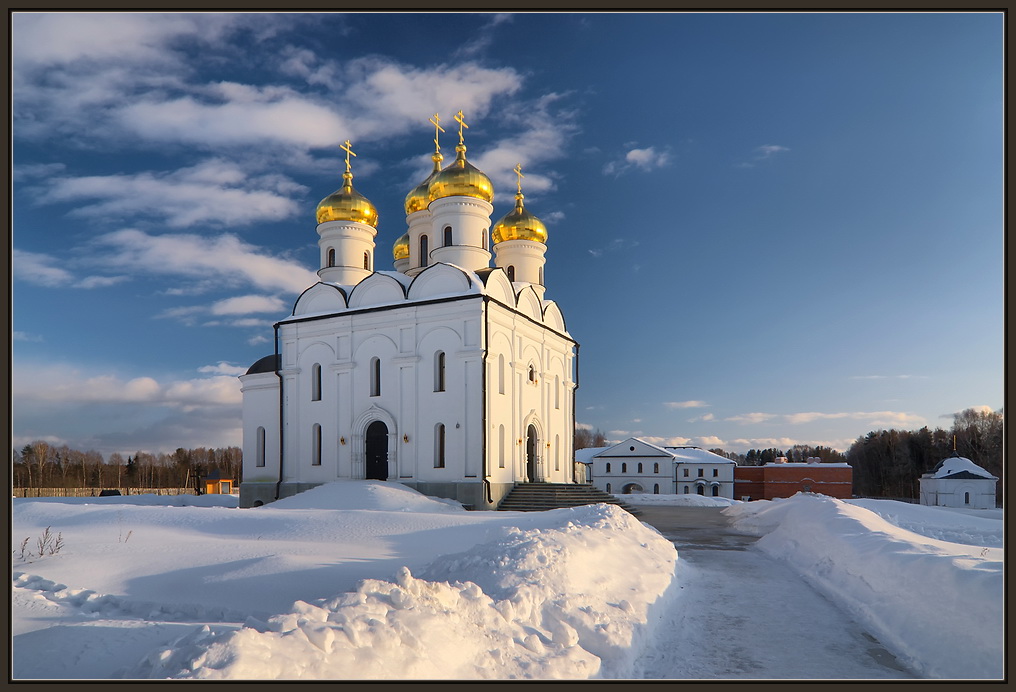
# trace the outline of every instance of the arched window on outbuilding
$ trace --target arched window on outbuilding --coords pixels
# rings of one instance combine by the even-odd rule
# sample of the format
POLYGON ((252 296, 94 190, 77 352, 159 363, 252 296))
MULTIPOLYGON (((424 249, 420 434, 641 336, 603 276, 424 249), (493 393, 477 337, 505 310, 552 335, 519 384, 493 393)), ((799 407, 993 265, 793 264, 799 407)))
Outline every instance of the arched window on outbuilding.
POLYGON ((264 427, 258 427, 256 433, 256 466, 261 467, 265 467, 266 452, 265 429, 264 427))
POLYGON ((435 455, 434 468, 445 468, 446 429, 444 424, 439 423, 436 427, 435 432, 435 455))
POLYGON ((379 357, 373 357, 370 362, 370 396, 380 396, 381 390, 381 365, 379 357))
POLYGON ((311 376, 311 401, 321 401, 321 393, 322 377, 320 364, 316 363, 312 365, 311 376))
POLYGON ((314 424, 312 428, 312 465, 321 465, 322 454, 321 449, 322 436, 320 424, 314 424))
POLYGON ((446 358, 445 352, 439 351, 435 354, 434 375, 434 392, 445 392, 445 380, 446 358))

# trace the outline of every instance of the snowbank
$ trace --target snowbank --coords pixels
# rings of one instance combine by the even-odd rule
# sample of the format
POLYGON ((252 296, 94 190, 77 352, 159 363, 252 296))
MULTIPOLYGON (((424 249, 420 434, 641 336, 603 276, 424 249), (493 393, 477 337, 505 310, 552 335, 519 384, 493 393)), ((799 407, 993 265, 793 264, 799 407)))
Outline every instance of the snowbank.
POLYGON ((903 662, 926 678, 1000 678, 1003 670, 1003 554, 999 548, 974 547, 927 536, 914 530, 947 535, 940 529, 951 524, 949 514, 932 507, 879 505, 869 510, 867 502, 845 502, 824 496, 800 494, 788 499, 737 504, 724 510, 738 530, 762 536, 755 545, 770 555, 783 560, 828 597, 846 609, 903 662), (894 516, 894 522, 883 518, 882 514, 894 516))
POLYGON ((471 512, 393 482, 337 482, 258 508, 170 506, 171 495, 138 507, 133 497, 14 501, 12 537, 31 537, 29 548, 46 527, 63 536, 64 548, 54 555, 14 557, 12 578, 13 677, 19 679, 94 679, 154 677, 275 679, 296 678, 561 678, 624 677, 673 592, 677 553, 672 543, 616 506, 600 505, 542 512, 471 512))
POLYGON ((633 493, 631 494, 618 494, 614 496, 630 505, 656 505, 679 506, 712 507, 727 507, 733 504, 737 504, 742 501, 725 498, 701 496, 696 494, 655 494, 633 493))
POLYGON ((504 528, 492 539, 461 553, 439 557, 416 578, 406 566, 400 569, 394 582, 367 579, 353 592, 309 603, 298 600, 291 612, 270 618, 267 623, 248 621, 242 630, 217 633, 207 626, 146 658, 128 677, 223 679, 566 679, 621 676, 627 671, 653 619, 654 606, 669 590, 678 556, 672 544, 616 506, 596 505, 544 513, 555 520, 550 526, 537 529, 504 528), (623 565, 625 570, 602 569, 603 565, 623 565))
POLYGON ((459 503, 449 499, 427 496, 399 483, 376 481, 334 481, 265 505, 260 509, 269 510, 314 509, 359 509, 416 512, 466 512, 465 508, 459 503))

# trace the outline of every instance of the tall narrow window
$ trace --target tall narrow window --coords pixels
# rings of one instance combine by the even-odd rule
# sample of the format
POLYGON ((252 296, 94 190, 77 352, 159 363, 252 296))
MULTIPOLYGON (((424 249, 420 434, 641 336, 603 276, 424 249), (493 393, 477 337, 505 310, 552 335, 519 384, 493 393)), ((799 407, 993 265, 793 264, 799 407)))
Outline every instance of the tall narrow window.
POLYGON ((607 482, 605 490, 608 493, 612 492, 611 491, 611 484, 607 482))
POLYGON ((717 486, 713 486, 712 489, 712 496, 714 497, 718 497, 719 493, 719 487, 717 486))
POLYGON ((445 428, 444 424, 437 424, 435 432, 435 442, 436 446, 435 451, 435 455, 434 468, 445 468, 445 455, 446 437, 445 428))
POLYGON ((555 467, 555 471, 560 471, 560 449, 559 445, 560 441, 560 435, 555 435, 554 449, 555 467))
POLYGON ((544 268, 540 266, 539 271, 539 283, 542 287, 544 284, 544 268))
POLYGON ((507 268, 508 279, 513 282, 515 281, 515 269, 513 265, 509 265, 507 268))
POLYGON ((484 228, 482 236, 482 249, 487 251, 488 247, 488 235, 489 229, 484 228))
POLYGON ((321 428, 320 424, 314 424, 312 430, 312 465, 321 465, 321 443, 322 439, 321 428))
POLYGON ((320 364, 315 363, 312 367, 311 378, 311 401, 317 401, 321 400, 321 387, 322 383, 321 368, 320 364))
POLYGON ((605 473, 610 473, 611 471, 611 465, 608 461, 606 464, 605 471, 605 473))
POLYGON ((363 268, 366 270, 370 270, 370 257, 369 252, 365 251, 363 255, 363 268))
POLYGON ((329 248, 327 255, 327 267, 334 267, 336 260, 336 252, 334 248, 329 248))
POLYGON ((643 473, 643 464, 640 462, 637 467, 637 471, 639 474, 643 473))
POLYGON ((536 375, 536 370, 534 365, 530 364, 528 371, 528 378, 530 383, 536 383, 537 380, 536 375))
POLYGON ((444 351, 439 351, 435 354, 434 391, 437 392, 445 392, 445 375, 446 357, 444 351))
POLYGON ((689 486, 685 485, 683 489, 684 494, 689 494, 689 486))
POLYGON ((505 362, 503 353, 498 355, 498 388, 499 394, 505 394, 505 389, 504 385, 505 377, 505 362))
POLYGON ((659 494, 659 484, 654 484, 654 494, 659 494))
POLYGON ((965 491, 964 496, 964 504, 970 505, 970 493, 965 491))
POLYGON ((380 360, 377 356, 371 359, 370 366, 370 396, 380 396, 381 392, 381 365, 380 360))
POLYGON ((622 463, 621 473, 627 473, 627 465, 626 463, 622 463))
POLYGON ((659 472, 659 463, 654 463, 654 474, 658 474, 659 472))
POLYGON ((446 247, 452 245, 452 230, 451 226, 446 226, 443 231, 443 245, 446 247))
POLYGON ((420 266, 428 266, 429 257, 428 238, 426 235, 422 235, 419 242, 420 260, 420 266))
POLYGON ((256 466, 261 467, 265 466, 266 451, 265 436, 265 427, 258 427, 256 435, 256 466))
POLYGON ((499 444, 499 468, 505 468, 505 429, 504 425, 500 425, 498 438, 499 444))
POLYGON ((554 409, 560 409, 560 377, 555 374, 554 389, 554 409))
POLYGON ((718 469, 714 468, 712 471, 712 476, 714 477, 718 477, 718 469))

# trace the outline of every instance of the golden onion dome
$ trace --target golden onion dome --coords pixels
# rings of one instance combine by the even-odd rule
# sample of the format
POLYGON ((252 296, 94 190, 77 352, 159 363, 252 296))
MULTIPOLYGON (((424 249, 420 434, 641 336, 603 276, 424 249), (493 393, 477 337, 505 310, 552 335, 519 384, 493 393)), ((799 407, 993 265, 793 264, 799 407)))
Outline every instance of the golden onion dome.
POLYGON ((467 161, 465 155, 466 147, 460 143, 456 148, 457 156, 455 161, 435 176, 429 184, 429 201, 454 196, 468 196, 481 199, 487 202, 492 202, 494 195, 492 182, 485 174, 467 161))
POLYGON ((494 244, 512 240, 527 240, 542 243, 546 243, 548 236, 546 227, 542 221, 523 207, 523 196, 520 191, 516 196, 516 207, 495 224, 492 230, 492 240, 494 244))
POLYGON ((393 257, 395 261, 409 258, 410 254, 410 246, 409 233, 407 231, 394 242, 393 249, 393 257))
POLYGON ((431 173, 421 184, 416 187, 406 196, 404 205, 405 211, 407 216, 413 213, 427 208, 430 202, 429 190, 429 186, 433 179, 441 172, 440 162, 444 159, 440 152, 436 152, 432 157, 434 164, 434 169, 431 173))
POLYGON ((343 174, 344 184, 342 188, 321 200, 316 209, 316 217, 319 224, 331 221, 353 221, 363 223, 376 228, 378 221, 378 213, 376 208, 371 202, 352 187, 352 174, 348 171, 343 174))

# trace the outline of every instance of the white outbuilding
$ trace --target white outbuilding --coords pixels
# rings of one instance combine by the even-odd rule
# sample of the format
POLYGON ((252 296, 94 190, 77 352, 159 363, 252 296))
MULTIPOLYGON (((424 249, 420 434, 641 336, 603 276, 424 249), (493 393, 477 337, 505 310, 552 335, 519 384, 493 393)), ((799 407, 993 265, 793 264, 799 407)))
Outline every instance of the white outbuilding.
POLYGON ((378 210, 353 187, 348 140, 343 186, 316 206, 321 280, 300 294, 290 315, 275 323, 275 352, 254 363, 240 379, 243 398, 243 476, 239 505, 251 508, 338 479, 395 480, 427 494, 451 498, 477 509, 493 509, 518 482, 574 483, 573 436, 578 343, 569 335, 557 304, 545 298, 544 273, 547 229, 523 204, 521 166, 514 209, 492 224, 494 191, 490 179, 466 159, 461 111, 456 161, 442 169, 436 117, 434 171, 405 197, 407 231, 392 245, 394 270, 378 270, 373 264, 378 210))
POLYGON ((996 486, 998 478, 965 457, 951 456, 940 462, 932 472, 921 476, 920 481, 920 504, 924 505, 976 509, 996 509, 996 486))
MULTIPOLYGON (((589 458, 593 485, 606 492, 614 494, 692 494, 733 499, 734 472, 735 462, 712 452, 694 446, 662 447, 633 437, 612 446, 597 449, 589 458)), ((576 461, 585 461, 582 450, 576 453, 576 461)))

